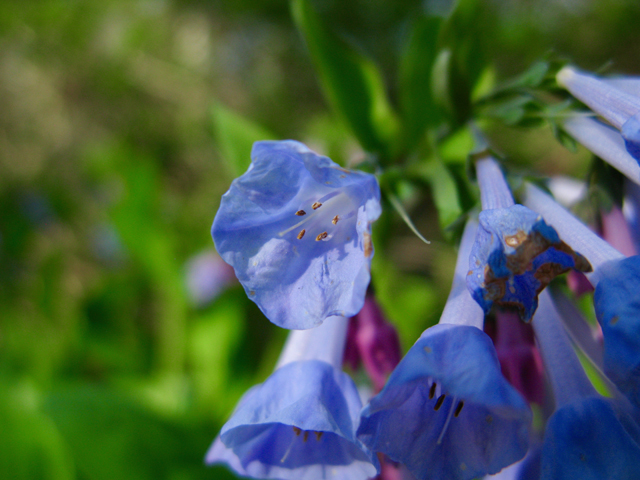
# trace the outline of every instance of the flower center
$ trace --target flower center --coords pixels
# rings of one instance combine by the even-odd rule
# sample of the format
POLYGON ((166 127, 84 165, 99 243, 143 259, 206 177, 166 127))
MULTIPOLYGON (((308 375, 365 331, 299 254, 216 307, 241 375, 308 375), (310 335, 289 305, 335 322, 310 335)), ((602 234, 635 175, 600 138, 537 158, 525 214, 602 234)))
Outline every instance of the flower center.
POLYGON ((346 193, 334 191, 312 202, 310 201, 294 212, 293 216, 303 218, 290 227, 278 233, 278 237, 282 237, 291 232, 295 232, 297 240, 301 240, 304 238, 313 238, 317 241, 328 241, 335 237, 338 232, 346 230, 342 227, 347 220, 356 216, 357 210, 356 205, 346 193))

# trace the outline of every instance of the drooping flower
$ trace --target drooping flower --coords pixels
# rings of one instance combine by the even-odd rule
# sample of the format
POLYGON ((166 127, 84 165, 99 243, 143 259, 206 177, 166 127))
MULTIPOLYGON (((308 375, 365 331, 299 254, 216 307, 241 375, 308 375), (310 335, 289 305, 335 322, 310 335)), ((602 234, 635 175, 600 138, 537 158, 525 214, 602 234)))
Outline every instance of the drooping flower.
POLYGON ((380 216, 379 188, 374 175, 344 169, 326 157, 318 155, 299 142, 291 141, 254 143, 251 166, 244 175, 233 181, 229 191, 224 194, 212 228, 212 235, 218 252, 226 262, 233 266, 237 276, 249 296, 273 323, 285 328, 306 329, 319 325, 326 318, 333 315, 353 316, 361 309, 370 277, 370 263, 373 253, 370 224, 380 216))
POLYGON ((479 230, 471 252, 467 285, 473 296, 487 314, 495 303, 518 309, 522 320, 529 321, 537 306, 537 295, 556 276, 573 268, 580 271, 590 271, 590 266, 584 257, 567 246, 539 214, 521 205, 516 205, 497 162, 489 155, 476 162, 477 177, 481 192, 483 210, 479 216, 479 230))
POLYGON ((628 93, 601 79, 578 71, 571 67, 564 67, 558 73, 556 77, 558 84, 564 87, 574 96, 619 130, 624 140, 626 149, 633 158, 640 161, 640 97, 628 93))
POLYGON ((563 329, 548 292, 543 292, 540 297, 540 305, 532 321, 545 366, 548 373, 556 404, 556 410, 547 423, 543 444, 540 480, 604 479, 610 478, 631 480, 637 478, 637 467, 640 461, 640 431, 631 414, 631 406, 623 401, 603 397, 597 394, 587 377, 563 329))
POLYGON ((275 371, 265 382, 252 388, 243 396, 231 418, 224 426, 206 456, 207 464, 225 463, 238 474, 255 478, 315 480, 319 478, 330 478, 338 480, 362 480, 375 476, 379 469, 377 458, 355 437, 361 406, 361 401, 354 383, 341 369, 347 321, 344 317, 332 317, 315 329, 291 332, 275 371))
POLYGON ((471 297, 465 285, 469 252, 478 225, 471 220, 467 225, 461 243, 453 286, 439 324, 426 330, 394 370, 383 389, 363 410, 358 436, 372 450, 382 452, 395 461, 402 462, 417 479, 449 480, 470 479, 489 473, 494 473, 525 456, 528 446, 531 411, 524 400, 502 375, 494 347, 490 339, 482 330, 484 316, 482 310, 471 297))
POLYGON ((640 256, 634 256, 619 260, 614 260, 601 266, 600 279, 597 285, 594 296, 594 304, 598 321, 603 331, 604 345, 604 370, 618 388, 635 406, 640 408, 640 256))

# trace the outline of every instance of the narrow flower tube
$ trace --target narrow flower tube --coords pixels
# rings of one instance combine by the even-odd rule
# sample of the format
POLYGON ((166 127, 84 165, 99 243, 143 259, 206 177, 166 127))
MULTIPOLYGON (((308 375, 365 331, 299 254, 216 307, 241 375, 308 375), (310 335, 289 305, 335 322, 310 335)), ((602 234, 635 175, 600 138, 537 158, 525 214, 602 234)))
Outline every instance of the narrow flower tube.
POLYGON ((492 157, 488 156, 480 159, 476 163, 476 172, 478 184, 480 185, 482 210, 486 210, 512 207, 515 203, 513 197, 499 164, 492 157))
POLYGON ((548 292, 540 294, 540 304, 532 322, 556 402, 556 410, 547 423, 543 447, 540 480, 602 479, 606 478, 631 480, 637 478, 637 466, 640 461, 640 430, 629 412, 628 406, 613 399, 604 398, 597 394, 586 376, 562 326, 548 292))
POLYGON ((625 122, 632 116, 640 112, 640 98, 629 94, 594 76, 580 72, 572 67, 564 67, 556 75, 557 82, 566 89, 575 97, 588 106, 596 113, 604 118, 615 127, 620 130, 625 122))
POLYGON ((607 211, 601 209, 601 215, 602 237, 611 245, 626 256, 636 255, 638 253, 628 224, 620 208, 614 205, 607 211))
POLYGON ((258 478, 317 480, 330 471, 333 478, 340 480, 365 479, 375 476, 379 469, 377 458, 355 436, 361 404, 357 390, 352 380, 341 371, 341 366, 348 319, 341 317, 331 317, 317 329, 291 332, 274 372, 265 382, 252 388, 243 396, 231 418, 224 426, 206 456, 206 464, 225 463, 240 475, 258 478))
POLYGON ((558 289, 552 289, 550 293, 567 333, 575 344, 582 350, 592 363, 600 372, 604 372, 604 368, 602 338, 588 323, 578 308, 558 289))
POLYGON ((540 189, 531 184, 526 184, 525 191, 525 205, 541 214, 549 225, 556 229, 570 247, 581 252, 591 264, 594 270, 586 275, 594 286, 598 283, 600 275, 598 270, 603 264, 612 260, 624 258, 624 256, 586 226, 540 189))
POLYGON ((469 254, 477 226, 475 222, 469 220, 462 238, 452 289, 439 324, 426 330, 395 369, 383 389, 363 410, 358 436, 372 450, 382 452, 395 461, 402 462, 417 479, 450 480, 468 480, 482 475, 495 473, 524 456, 528 447, 531 412, 526 402, 502 375, 495 350, 489 337, 481 330, 484 316, 482 310, 470 296, 465 284, 469 254))
POLYGON ((640 98, 617 88, 611 84, 595 77, 578 71, 571 67, 564 67, 558 73, 556 77, 558 84, 564 87, 574 96, 591 108, 596 113, 605 119, 621 132, 627 150, 633 158, 640 161, 640 98))
POLYGON ((471 252, 467 285, 473 297, 487 314, 494 304, 517 308, 522 319, 528 322, 537 306, 537 295, 556 276, 573 268, 580 271, 589 271, 591 267, 585 259, 562 241, 555 230, 547 224, 539 214, 521 205, 514 204, 509 188, 496 161, 489 156, 476 162, 477 175, 484 206, 497 208, 483 209, 479 216, 479 229, 471 252))
POLYGON ((640 185, 640 166, 636 160, 627 152, 624 141, 619 132, 595 119, 582 116, 575 116, 563 122, 564 129, 576 140, 597 156, 601 158, 623 174, 632 181, 640 185))

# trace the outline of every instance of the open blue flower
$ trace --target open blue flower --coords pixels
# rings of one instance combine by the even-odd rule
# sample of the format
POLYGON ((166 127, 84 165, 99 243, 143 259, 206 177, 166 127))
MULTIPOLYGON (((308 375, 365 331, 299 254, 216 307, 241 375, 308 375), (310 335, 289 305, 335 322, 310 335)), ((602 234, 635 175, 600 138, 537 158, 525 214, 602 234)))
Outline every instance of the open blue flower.
POLYGON ((542 457, 542 463, 540 480, 599 480, 604 479, 633 480, 638 478, 638 467, 640 463, 640 430, 627 410, 613 400, 598 396, 590 396, 583 399, 575 401, 558 409, 547 422, 542 457))
POLYGON ((636 407, 640 407, 640 255, 605 263, 600 269, 601 275, 594 294, 594 304, 597 317, 603 332, 604 344, 604 366, 605 372, 616 385, 621 393, 625 394, 636 407))
POLYGON ((379 185, 373 175, 344 169, 326 157, 318 155, 299 142, 291 141, 273 142, 254 143, 251 166, 245 174, 233 181, 229 191, 224 194, 212 228, 212 235, 218 252, 227 263, 231 264, 248 295, 273 323, 285 328, 306 329, 314 327, 331 315, 353 316, 361 309, 370 277, 370 262, 373 254, 370 227, 381 213, 379 185))
POLYGON ((537 307, 537 298, 540 291, 556 276, 573 268, 587 273, 592 268, 583 256, 575 252, 559 238, 557 232, 544 221, 540 215, 521 205, 514 205, 507 208, 484 210, 479 215, 480 226, 470 257, 470 273, 467 277, 467 284, 474 298, 487 313, 494 303, 517 308, 523 320, 529 321, 537 307))
POLYGON ((489 337, 481 330, 484 318, 482 310, 471 297, 465 285, 465 280, 469 251, 475 235, 476 222, 469 222, 462 239, 452 290, 439 324, 426 330, 394 370, 382 391, 363 409, 358 436, 371 450, 383 452, 391 459, 405 464, 409 471, 419 479, 448 480, 463 480, 497 472, 525 455, 528 447, 531 412, 526 402, 502 375, 496 352, 489 337))
POLYGON ((533 326, 554 395, 556 410, 547 423, 543 444, 540 480, 567 480, 580 479, 595 480, 612 478, 629 480, 636 479, 640 460, 640 429, 633 418, 634 414, 631 405, 623 400, 602 397, 595 390, 586 375, 563 327, 558 314, 548 293, 544 291, 540 297, 540 306, 532 321, 533 326))
POLYGON ((339 369, 342 361, 348 319, 333 317, 315 329, 291 332, 276 369, 265 382, 250 389, 242 398, 232 416, 224 426, 207 454, 207 464, 225 463, 238 474, 255 478, 310 480, 329 477, 336 480, 363 480, 375 476, 379 469, 378 459, 355 436, 362 404, 353 380, 339 369))

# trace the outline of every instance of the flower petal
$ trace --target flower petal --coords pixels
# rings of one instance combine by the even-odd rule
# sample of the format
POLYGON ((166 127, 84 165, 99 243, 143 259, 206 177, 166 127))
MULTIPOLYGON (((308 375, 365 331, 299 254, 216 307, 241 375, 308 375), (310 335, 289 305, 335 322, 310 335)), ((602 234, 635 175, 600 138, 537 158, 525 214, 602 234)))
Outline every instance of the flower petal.
POLYGON ((212 228, 212 235, 218 252, 227 263, 231 264, 248 295, 273 323, 286 328, 305 329, 314 327, 331 315, 353 316, 361 309, 370 277, 369 268, 373 251, 369 226, 380 215, 379 188, 374 176, 360 172, 345 170, 327 158, 316 154, 300 143, 292 141, 278 142, 256 142, 252 152, 252 164, 246 173, 234 181, 222 200, 212 228))
POLYGON ((467 285, 473 296, 487 314, 494 303, 518 308, 522 320, 529 321, 536 309, 538 293, 556 276, 572 268, 581 271, 590 271, 591 267, 584 257, 573 250, 561 240, 555 230, 546 223, 540 215, 521 205, 515 205, 508 208, 485 210, 479 214, 480 225, 470 257, 470 271, 467 277, 467 285))
POLYGON ((392 374, 383 390, 363 410, 358 436, 371 450, 383 452, 393 460, 404 463, 417 478, 442 479, 470 479, 486 474, 494 473, 523 457, 527 453, 531 412, 526 402, 502 376, 496 354, 489 337, 476 327, 445 324, 430 327, 409 351, 392 374))
POLYGON ((290 363, 276 370, 264 383, 253 388, 246 393, 232 417, 221 429, 220 439, 226 450, 215 441, 207 457, 207 463, 224 462, 240 474, 260 478, 315 480, 323 477, 325 471, 332 471, 332 478, 349 480, 354 479, 365 479, 376 475, 378 467, 377 459, 355 437, 355 429, 361 405, 356 387, 348 376, 325 362, 310 360, 290 363))
POLYGON ((627 396, 635 406, 640 407, 640 256, 635 256, 603 264, 600 268, 601 280, 597 285, 594 296, 594 304, 598 320, 602 328, 604 341, 604 366, 605 372, 623 394, 627 396))

